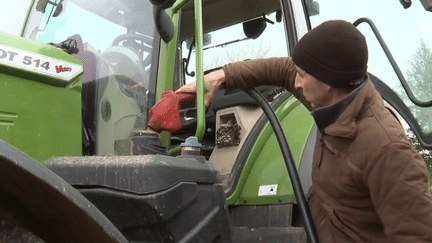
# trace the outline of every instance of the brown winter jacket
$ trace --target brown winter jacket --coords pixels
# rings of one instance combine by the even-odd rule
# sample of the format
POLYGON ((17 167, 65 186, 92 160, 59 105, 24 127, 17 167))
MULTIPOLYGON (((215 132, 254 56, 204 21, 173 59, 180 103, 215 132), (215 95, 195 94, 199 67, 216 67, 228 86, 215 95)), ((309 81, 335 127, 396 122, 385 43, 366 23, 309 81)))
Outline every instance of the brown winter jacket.
MULTIPOLYGON (((334 122, 321 129, 315 149, 313 165, 313 184, 308 193, 309 206, 321 243, 349 242, 432 242, 432 200, 428 184, 428 175, 424 161, 408 142, 404 130, 398 122, 384 106, 382 99, 370 80, 366 80, 357 91, 352 100, 334 122)), ((296 72, 295 65, 290 58, 272 58, 263 60, 255 60, 230 64, 224 67, 227 89, 251 87, 267 84, 284 86, 304 103, 304 98, 293 88, 296 72)), ((313 112, 316 119, 320 116, 318 109, 313 112)), ((304 104, 310 108, 309 104, 304 104)))

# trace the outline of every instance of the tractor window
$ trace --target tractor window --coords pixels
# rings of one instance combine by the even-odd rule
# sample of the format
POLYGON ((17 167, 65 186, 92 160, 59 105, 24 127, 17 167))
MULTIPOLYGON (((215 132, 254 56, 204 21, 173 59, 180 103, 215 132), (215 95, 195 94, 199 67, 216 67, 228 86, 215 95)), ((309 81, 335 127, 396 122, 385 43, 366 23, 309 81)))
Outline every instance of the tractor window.
POLYGON ((150 1, 120 0, 36 0, 29 18, 24 37, 47 43, 62 43, 77 47, 78 51, 72 54, 83 63, 84 73, 81 77, 83 84, 82 97, 84 150, 87 155, 129 155, 131 148, 130 144, 132 136, 135 132, 147 129, 147 107, 153 46, 154 25, 152 18, 152 9, 150 1))
MULTIPOLYGON (((381 34, 414 95, 419 101, 426 102, 432 100, 432 57, 432 13, 425 10, 420 1, 383 1, 365 0, 347 1, 343 0, 321 1, 305 1, 309 7, 310 21, 313 28, 325 21, 333 19, 343 19, 352 23, 360 18, 368 18, 372 20, 381 34), (404 7, 401 3, 407 4, 404 7)), ((432 108, 421 108, 410 101, 388 59, 369 25, 362 22, 358 27, 365 36, 368 42, 369 56, 368 71, 388 85, 391 89, 397 93, 409 109, 419 124, 424 136, 432 133, 432 108)))
MULTIPOLYGON (((259 34, 260 31, 244 27, 243 23, 236 24, 231 26, 208 33, 204 37, 204 70, 209 70, 220 67, 228 63, 250 59, 264 58, 269 57, 280 57, 288 55, 286 35, 283 23, 276 17, 277 11, 267 15, 264 20, 261 17, 252 21, 264 21, 266 26, 263 32, 259 34)), ((182 42, 182 54, 184 66, 184 71, 185 83, 193 82, 196 78, 195 73, 195 50, 193 47, 191 53, 189 53, 192 42, 192 39, 188 39, 182 42)))
POLYGON ((66 8, 67 8, 64 14, 57 17, 50 17, 50 13, 53 6, 48 5, 38 29, 34 29, 31 37, 36 37, 36 40, 46 43, 53 42, 57 43, 65 40, 72 35, 78 34, 82 37, 84 41, 89 43, 95 50, 100 52, 110 47, 115 38, 120 35, 127 32, 126 28, 120 25, 118 25, 92 12, 86 10, 72 2, 68 2, 66 8), (105 33, 104 38, 101 38, 100 34, 101 32, 105 33))

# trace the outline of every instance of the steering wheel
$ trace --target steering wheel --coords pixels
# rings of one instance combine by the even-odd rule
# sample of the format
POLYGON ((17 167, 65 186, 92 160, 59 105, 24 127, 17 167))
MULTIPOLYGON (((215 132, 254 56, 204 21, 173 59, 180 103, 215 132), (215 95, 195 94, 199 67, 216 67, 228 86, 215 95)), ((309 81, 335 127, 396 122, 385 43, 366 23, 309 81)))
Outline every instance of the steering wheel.
POLYGON ((149 66, 151 62, 151 58, 153 39, 152 37, 139 34, 124 34, 117 37, 113 40, 112 46, 120 46, 119 44, 124 41, 126 45, 122 45, 129 48, 135 52, 136 52, 139 58, 143 65, 143 67, 149 66), (143 54, 145 52, 150 54, 144 59, 143 58, 143 54), (142 42, 140 43, 136 42, 136 40, 140 40, 142 42))

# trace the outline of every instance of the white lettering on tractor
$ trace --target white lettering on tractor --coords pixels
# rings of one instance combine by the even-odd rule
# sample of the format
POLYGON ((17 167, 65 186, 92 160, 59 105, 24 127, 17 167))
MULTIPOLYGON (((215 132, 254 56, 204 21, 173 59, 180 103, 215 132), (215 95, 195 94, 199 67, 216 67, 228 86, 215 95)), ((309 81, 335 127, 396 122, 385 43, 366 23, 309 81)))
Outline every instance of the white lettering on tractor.
POLYGON ((54 58, 29 51, 2 44, 0 42, 0 65, 4 65, 28 70, 30 71, 47 75, 65 80, 69 80, 74 77, 82 73, 83 69, 82 65, 77 64, 54 58))
POLYGON ((2 49, 0 49, 0 58, 6 58, 10 61, 13 61, 16 55, 18 55, 18 53, 10 51, 6 51, 2 49))
POLYGON ((8 53, 10 54, 9 61, 13 61, 14 58, 17 54, 18 56, 18 53, 9 51, 8 53))
POLYGON ((7 56, 7 52, 2 49, 0 49, 0 58, 6 58, 7 56))

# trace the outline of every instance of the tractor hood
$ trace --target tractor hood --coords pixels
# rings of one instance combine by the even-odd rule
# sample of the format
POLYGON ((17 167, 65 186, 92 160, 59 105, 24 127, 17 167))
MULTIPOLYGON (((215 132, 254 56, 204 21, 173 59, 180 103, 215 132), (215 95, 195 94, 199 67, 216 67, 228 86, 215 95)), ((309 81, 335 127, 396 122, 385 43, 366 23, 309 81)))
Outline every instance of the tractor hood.
POLYGON ((56 47, 43 43, 18 37, 0 32, 0 71, 10 75, 22 77, 27 79, 45 83, 51 85, 61 87, 65 87, 75 82, 78 77, 83 73, 83 68, 82 64, 79 60, 60 49, 56 47))

